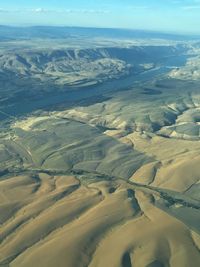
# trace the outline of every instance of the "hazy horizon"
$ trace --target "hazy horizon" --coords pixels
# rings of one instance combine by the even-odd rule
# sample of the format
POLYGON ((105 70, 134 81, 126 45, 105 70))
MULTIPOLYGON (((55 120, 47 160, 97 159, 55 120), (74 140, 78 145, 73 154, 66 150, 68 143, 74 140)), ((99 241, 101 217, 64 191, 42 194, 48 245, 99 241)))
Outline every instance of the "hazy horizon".
POLYGON ((173 30, 168 30, 141 28, 131 28, 109 27, 93 26, 87 25, 89 26, 73 25, 67 25, 45 24, 0 24, 0 27, 20 28, 25 28, 44 27, 50 27, 55 28, 53 27, 66 28, 79 28, 86 29, 113 30, 132 31, 145 32, 161 34, 172 35, 190 36, 195 36, 199 37, 200 36, 200 32, 192 32, 173 30))
POLYGON ((122 2, 118 0, 114 1, 112 0, 108 1, 102 0, 93 1, 77 0, 70 2, 62 0, 58 2, 54 0, 46 1, 41 2, 37 0, 23 1, 25 0, 11 0, 0 4, 0 25, 19 26, 62 26, 108 28, 132 29, 168 32, 194 34, 200 34, 200 31, 198 25, 198 21, 200 6, 200 0, 174 0, 162 1, 148 0, 136 1, 126 0, 122 2))

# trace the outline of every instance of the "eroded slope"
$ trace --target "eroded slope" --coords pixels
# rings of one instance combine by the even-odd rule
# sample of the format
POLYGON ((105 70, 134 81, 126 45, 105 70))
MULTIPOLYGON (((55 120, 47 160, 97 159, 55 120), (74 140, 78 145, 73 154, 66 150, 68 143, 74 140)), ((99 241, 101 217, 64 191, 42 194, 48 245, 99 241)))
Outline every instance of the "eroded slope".
MULTIPOLYGON (((199 115, 200 105, 199 80, 176 80, 169 76, 171 68, 162 70, 165 61, 157 63, 156 72, 154 63, 148 55, 146 60, 139 63, 145 68, 155 68, 139 75, 135 81, 123 79, 105 85, 100 96, 92 98, 80 99, 72 107, 65 103, 58 107, 39 111, 19 117, 6 113, 1 129, 0 161, 1 167, 0 194, 0 241, 0 265, 7 267, 59 266, 78 267, 100 267, 105 266, 118 267, 200 267, 200 229, 199 225, 200 213, 199 177, 200 170, 199 115), (117 90, 114 88, 119 82, 117 90)), ((112 49, 112 53, 117 53, 119 60, 126 60, 122 56, 127 55, 126 63, 135 59, 139 62, 144 49, 140 48, 135 55, 130 49, 127 54, 112 49)), ((12 101, 4 99, 14 106, 16 102, 14 97, 12 101)), ((51 59, 50 64, 58 66, 56 60, 51 59)), ((169 54, 162 48, 162 52, 168 59, 169 54)), ((37 97, 33 102, 38 110, 37 97)), ((147 49, 155 54, 155 47, 147 49)))

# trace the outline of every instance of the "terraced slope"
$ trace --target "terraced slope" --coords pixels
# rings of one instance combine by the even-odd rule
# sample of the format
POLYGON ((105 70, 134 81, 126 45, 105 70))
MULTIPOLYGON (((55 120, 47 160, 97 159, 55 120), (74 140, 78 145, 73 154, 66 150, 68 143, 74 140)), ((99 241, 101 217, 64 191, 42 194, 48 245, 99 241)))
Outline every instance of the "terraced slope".
POLYGON ((96 171, 105 174, 113 175, 116 174, 121 175, 125 178, 129 178, 135 170, 139 168, 143 163, 151 161, 151 159, 133 149, 131 144, 124 144, 115 139, 104 134, 98 128, 76 121, 53 117, 41 117, 39 121, 37 118, 32 118, 14 125, 12 135, 8 140, 2 139, 2 146, 1 169, 15 166, 16 169, 37 169, 53 171, 86 171, 91 172, 96 171))

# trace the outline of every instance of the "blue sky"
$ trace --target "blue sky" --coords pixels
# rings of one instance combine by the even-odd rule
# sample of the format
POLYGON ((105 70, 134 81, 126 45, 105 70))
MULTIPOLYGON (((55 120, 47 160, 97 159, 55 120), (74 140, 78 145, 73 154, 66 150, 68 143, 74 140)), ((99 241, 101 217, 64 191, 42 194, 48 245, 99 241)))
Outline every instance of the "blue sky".
POLYGON ((200 33, 200 0, 69 0, 16 0, 0 0, 0 24, 13 25, 55 25, 78 26, 107 27, 123 28, 142 29, 196 33, 200 33))

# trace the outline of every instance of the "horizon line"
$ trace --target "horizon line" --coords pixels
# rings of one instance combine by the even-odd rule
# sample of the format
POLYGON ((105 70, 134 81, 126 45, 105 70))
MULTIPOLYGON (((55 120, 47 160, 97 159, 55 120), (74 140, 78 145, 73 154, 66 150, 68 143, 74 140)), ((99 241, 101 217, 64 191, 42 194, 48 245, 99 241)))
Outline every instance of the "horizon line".
POLYGON ((110 27, 94 26, 90 26, 70 25, 66 25, 62 24, 58 25, 48 24, 29 24, 31 23, 23 24, 8 24, 0 23, 0 27, 24 28, 41 27, 46 27, 69 28, 73 28, 92 29, 96 29, 113 30, 136 31, 140 31, 152 33, 156 33, 181 36, 193 36, 200 37, 200 32, 186 32, 178 30, 151 29, 143 28, 136 28, 116 27, 110 27))

